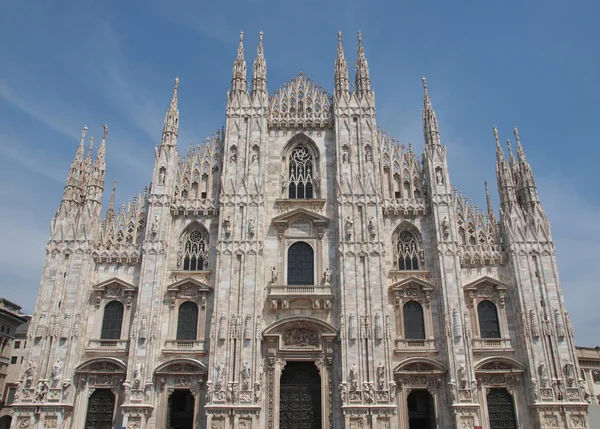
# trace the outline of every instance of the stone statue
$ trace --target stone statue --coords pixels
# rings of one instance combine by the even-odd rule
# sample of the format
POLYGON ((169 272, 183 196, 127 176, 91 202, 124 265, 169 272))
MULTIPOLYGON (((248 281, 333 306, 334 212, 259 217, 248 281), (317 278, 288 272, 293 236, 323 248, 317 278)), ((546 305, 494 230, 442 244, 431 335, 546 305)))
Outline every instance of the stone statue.
POLYGON ((368 148, 367 147, 365 158, 366 158, 366 162, 370 163, 372 161, 372 157, 371 150, 368 148))
POLYGON ((288 180, 287 176, 283 173, 281 175, 281 180, 282 192, 285 194, 287 190, 288 186, 288 180))
POLYGON ((441 169, 436 169, 436 182, 438 185, 442 185, 443 183, 443 178, 442 174, 441 169))
POLYGON ((271 275, 271 282, 272 284, 276 284, 278 276, 277 269, 277 267, 276 266, 272 266, 270 267, 271 275))
POLYGON ((255 220, 252 216, 249 220, 248 225, 248 235, 252 237, 255 233, 255 220))
POLYGON ((213 382, 209 381, 206 384, 206 389, 205 402, 208 404, 212 403, 213 392, 212 383, 213 382))
POLYGON ((320 176, 318 172, 313 176, 313 183, 315 191, 317 191, 318 192, 320 188, 320 176))
POLYGON ((159 173, 159 185, 164 185, 165 183, 165 179, 166 175, 164 170, 161 169, 159 173))
POLYGON ((141 381, 142 371, 142 363, 139 361, 137 361, 134 367, 134 371, 133 376, 134 382, 138 383, 141 381))
POLYGON ((231 233, 231 218, 229 215, 227 218, 223 220, 223 229, 226 235, 229 236, 231 233))
POLYGON ((353 363, 349 373, 349 377, 350 389, 354 391, 358 390, 358 369, 356 363, 353 363))
POLYGON ((343 163, 348 163, 348 153, 347 149, 343 149, 343 153, 342 157, 343 163))
POLYGON ((29 387, 31 384, 33 380, 36 368, 36 364, 35 362, 30 360, 29 362, 28 360, 27 368, 25 372, 25 387, 29 387))
POLYGON ((352 218, 349 216, 347 216, 345 220, 345 232, 347 237, 350 238, 352 234, 353 222, 352 218))
POLYGON ((152 235, 156 236, 158 232, 159 223, 159 219, 158 214, 155 214, 153 219, 151 227, 151 231, 152 235))
POLYGON ((242 390, 247 390, 251 387, 250 386, 251 368, 250 367, 248 363, 249 362, 245 362, 242 369, 241 373, 242 379, 242 390))
POLYGON ((325 270, 323 277, 323 284, 326 285, 330 285, 331 279, 331 271, 329 267, 325 270))
POLYGON ((390 381, 388 385, 389 387, 390 402, 395 399, 396 391, 396 384, 394 381, 390 381))
POLYGON ((377 377, 378 389, 380 390, 384 390, 385 386, 385 368, 382 362, 380 362, 377 368, 377 377))
POLYGON ((258 163, 259 157, 258 152, 255 150, 253 150, 252 157, 252 162, 253 164, 258 163))
POLYGON ((51 379, 53 386, 56 386, 60 379, 61 375, 62 366, 60 360, 58 359, 54 365, 53 365, 51 373, 51 379))
POLYGON ((35 400, 38 402, 43 402, 46 398, 46 396, 48 392, 48 383, 45 381, 40 381, 37 386, 35 394, 35 400))
POLYGON ((215 366, 215 387, 216 391, 221 391, 223 387, 223 385, 224 371, 225 367, 223 363, 216 363, 215 366))
POLYGON ((444 238, 446 239, 448 238, 450 234, 449 227, 449 222, 447 217, 445 216, 442 221, 442 233, 444 238))
POLYGON ((371 238, 375 238, 375 225, 374 218, 372 215, 369 219, 368 224, 368 230, 371 237, 371 238))
POLYGON ((342 404, 343 405, 347 403, 347 388, 345 383, 341 383, 338 387, 339 389, 341 402, 342 404))

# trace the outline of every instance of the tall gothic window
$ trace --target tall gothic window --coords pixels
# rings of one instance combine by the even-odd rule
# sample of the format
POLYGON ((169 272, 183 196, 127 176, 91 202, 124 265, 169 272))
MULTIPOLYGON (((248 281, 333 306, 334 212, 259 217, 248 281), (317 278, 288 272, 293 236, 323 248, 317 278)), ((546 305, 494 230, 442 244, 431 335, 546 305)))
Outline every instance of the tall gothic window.
POLYGON ((484 300, 479 303, 477 307, 480 331, 481 338, 501 338, 497 309, 494 303, 488 300, 484 300))
POLYGON ((288 285, 314 285, 314 255, 312 247, 308 243, 302 242, 296 242, 289 247, 288 254, 288 285))
POLYGON ((400 231, 396 237, 395 249, 396 257, 395 265, 397 270, 418 270, 419 266, 418 243, 414 235, 407 231, 400 231))
POLYGON ((107 340, 117 340, 121 338, 121 333, 123 318, 124 308, 122 303, 118 301, 112 301, 105 306, 100 339, 107 340))
POLYGON ((403 308, 403 315, 405 339, 411 340, 412 339, 416 340, 425 339, 425 330, 422 304, 415 301, 408 301, 403 308))
POLYGON ((314 163, 312 156, 305 146, 299 145, 292 150, 288 160, 289 174, 288 180, 289 194, 290 199, 313 199, 314 163))
POLYGON ((200 230, 198 227, 190 230, 183 236, 182 253, 183 270, 190 271, 203 271, 207 265, 208 257, 208 237, 204 230, 200 230))
POLYGON ((177 332, 176 340, 197 340, 198 309, 198 307, 196 303, 188 301, 179 306, 177 332))

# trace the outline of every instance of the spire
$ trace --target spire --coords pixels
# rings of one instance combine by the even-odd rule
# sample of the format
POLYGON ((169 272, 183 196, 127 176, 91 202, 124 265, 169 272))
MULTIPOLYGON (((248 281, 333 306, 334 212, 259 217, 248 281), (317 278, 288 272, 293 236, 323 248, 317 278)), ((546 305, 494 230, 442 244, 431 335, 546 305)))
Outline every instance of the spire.
POLYGON ((179 121, 178 100, 178 89, 179 79, 177 76, 175 79, 174 89, 169 108, 165 115, 161 147, 170 146, 176 146, 177 141, 179 121))
POLYGON ((510 139, 507 138, 506 143, 508 150, 509 157, 509 161, 511 168, 516 164, 515 161, 513 154, 512 148, 511 144, 510 139))
POLYGON ((262 94, 266 96, 267 92, 266 79, 266 74, 267 70, 266 61, 264 56, 263 43, 263 33, 264 32, 260 31, 259 36, 259 43, 257 49, 257 56, 255 59, 253 67, 252 94, 253 99, 257 94, 262 94))
POLYGON ((114 218, 114 212, 115 198, 117 182, 116 179, 113 182, 113 186, 109 203, 109 206, 107 210, 106 216, 106 220, 107 224, 113 220, 114 218))
POLYGON ((335 62, 335 92, 336 96, 340 96, 343 93, 348 93, 349 89, 348 67, 347 62, 345 58, 342 43, 342 32, 338 30, 338 43, 337 56, 335 62))
POLYGON ((515 126, 513 130, 517 144, 517 156, 519 163, 525 163, 527 162, 524 151, 522 145, 521 147, 520 139, 517 127, 515 126))
POLYGON ((84 125, 82 132, 80 144, 76 152, 76 155, 75 160, 77 161, 81 161, 83 160, 84 150, 84 143, 88 128, 87 125, 84 125))
POLYGON ((362 43, 362 38, 361 33, 359 30, 357 34, 358 40, 358 56, 356 62, 355 68, 356 72, 355 80, 356 86, 356 92, 359 96, 363 96, 371 91, 370 84, 370 80, 368 63, 365 56, 364 49, 362 43))
POLYGON ((493 207, 490 194, 489 192, 488 185, 487 181, 484 181, 485 187, 486 198, 487 208, 488 215, 494 213, 493 207))
POLYGON ((426 145, 440 145, 440 136, 437 118, 430 99, 427 88, 426 78, 424 76, 422 80, 424 91, 424 106, 422 118, 423 118, 423 128, 425 143, 426 145))
POLYGON ((232 77, 232 87, 231 91, 232 95, 238 93, 246 91, 246 62, 244 58, 243 35, 243 31, 240 31, 240 40, 239 44, 237 57, 234 63, 232 77))
POLYGON ((497 128, 494 125, 493 130, 494 134, 496 143, 496 151, 497 163, 500 164, 500 163, 505 161, 504 153, 500 143, 498 132, 497 128))

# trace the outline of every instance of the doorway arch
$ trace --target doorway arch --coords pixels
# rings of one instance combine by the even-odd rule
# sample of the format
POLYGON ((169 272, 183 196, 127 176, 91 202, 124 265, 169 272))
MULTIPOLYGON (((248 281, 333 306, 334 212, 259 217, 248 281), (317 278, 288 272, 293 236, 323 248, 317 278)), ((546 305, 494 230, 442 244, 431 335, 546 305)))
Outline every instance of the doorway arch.
POLYGON ((487 404, 490 429, 517 429, 514 403, 513 398, 505 388, 491 388, 487 396, 487 404))
POLYGON ((314 362, 310 361, 291 361, 286 363, 281 375, 280 384, 280 429, 321 429, 322 410, 321 409, 321 378, 318 370, 314 362))
POLYGON ((409 429, 436 429, 436 421, 434 399, 432 395, 426 389, 414 389, 407 397, 407 403, 409 423, 409 429))

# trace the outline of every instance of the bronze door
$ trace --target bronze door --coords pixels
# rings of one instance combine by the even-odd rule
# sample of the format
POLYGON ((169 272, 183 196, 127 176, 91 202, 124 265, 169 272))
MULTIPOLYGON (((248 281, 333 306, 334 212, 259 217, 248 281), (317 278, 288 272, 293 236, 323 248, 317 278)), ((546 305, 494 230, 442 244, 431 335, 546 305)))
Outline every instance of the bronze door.
POLYGON ((287 362, 281 377, 280 390, 280 429, 321 429, 321 381, 320 376, 314 362, 287 362))
POLYGON ((98 389, 89 397, 85 429, 113 429, 113 415, 115 399, 113 393, 108 389, 98 389))
POLYGON ((491 429, 517 429, 514 408, 512 396, 503 388, 492 388, 487 396, 487 400, 489 420, 491 429))

